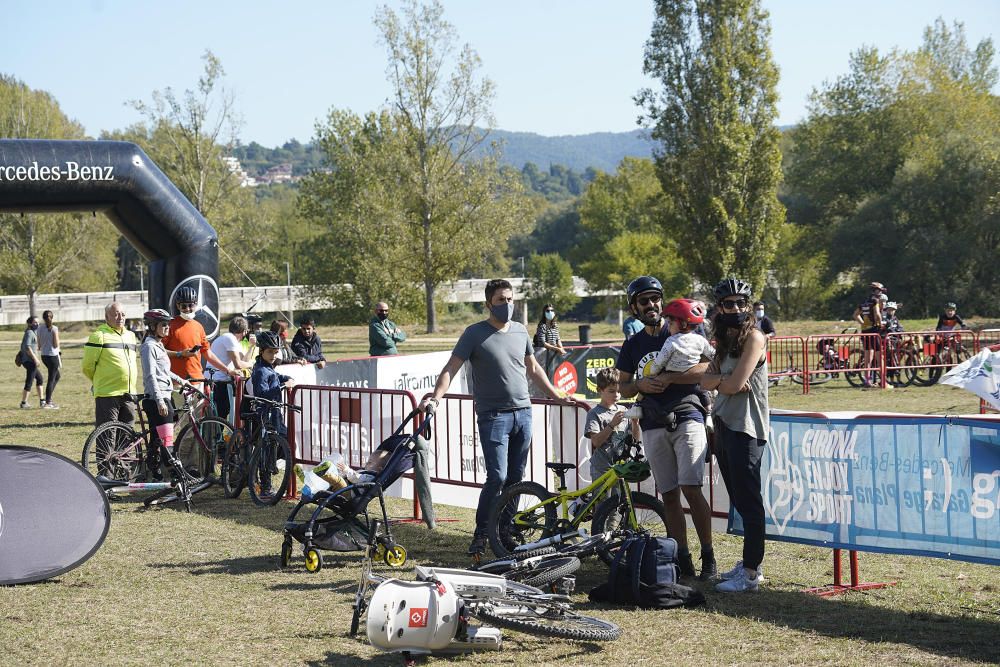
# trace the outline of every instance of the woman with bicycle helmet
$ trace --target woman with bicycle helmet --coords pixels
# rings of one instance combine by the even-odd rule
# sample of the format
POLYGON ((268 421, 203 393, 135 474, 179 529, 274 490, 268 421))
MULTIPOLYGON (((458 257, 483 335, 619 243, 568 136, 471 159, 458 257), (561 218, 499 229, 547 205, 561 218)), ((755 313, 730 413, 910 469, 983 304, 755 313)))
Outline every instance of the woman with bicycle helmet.
POLYGON ((761 491, 760 463, 769 433, 769 414, 766 352, 767 338, 757 327, 751 308, 752 288, 746 281, 728 277, 716 286, 714 292, 718 307, 714 325, 718 353, 700 382, 704 388, 719 390, 712 412, 715 429, 715 452, 724 481, 732 503, 743 519, 744 527, 743 559, 730 571, 722 575, 723 581, 715 587, 722 592, 739 592, 755 590, 762 579, 760 567, 764 555, 765 513, 761 491))
POLYGON ((184 386, 187 382, 171 371, 170 362, 167 352, 162 343, 162 339, 169 334, 171 316, 163 309, 154 309, 146 312, 143 317, 147 331, 139 350, 146 396, 141 403, 141 407, 144 411, 152 428, 153 446, 147 450, 147 472, 152 481, 162 481, 160 466, 160 445, 166 448, 172 448, 175 409, 171 399, 174 384, 184 386))
MULTIPOLYGON (((643 443, 657 490, 663 497, 667 528, 678 544, 678 565, 683 576, 692 577, 695 573, 691 552, 688 546, 686 521, 681 502, 681 495, 688 501, 694 526, 701 546, 701 577, 706 580, 715 574, 716 567, 712 543, 711 510, 702 491, 706 453, 708 448, 704 414, 697 381, 707 368, 707 357, 683 373, 653 373, 655 359, 671 335, 670 325, 664 321, 663 285, 653 276, 641 276, 630 283, 627 292, 630 310, 644 325, 643 329, 624 342, 615 367, 620 371, 620 390, 623 397, 632 397, 642 393, 640 425, 643 443)), ((670 302, 668 316, 676 320, 685 319, 685 328, 697 324, 696 319, 704 317, 704 310, 688 303, 670 302)))

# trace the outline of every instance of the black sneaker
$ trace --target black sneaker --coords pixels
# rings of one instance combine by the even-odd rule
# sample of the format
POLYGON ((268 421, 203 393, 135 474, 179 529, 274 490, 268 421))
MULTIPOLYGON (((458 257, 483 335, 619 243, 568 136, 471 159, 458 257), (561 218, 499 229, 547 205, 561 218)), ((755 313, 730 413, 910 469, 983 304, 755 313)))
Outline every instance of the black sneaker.
POLYGON ((682 554, 678 554, 677 560, 679 571, 681 577, 693 577, 696 575, 691 554, 689 552, 682 554))
POLYGON ((486 537, 482 535, 476 534, 473 539, 467 551, 468 555, 475 555, 484 554, 486 549, 486 537))
POLYGON ((716 578, 718 574, 717 565, 714 556, 708 556, 702 555, 701 571, 698 577, 699 581, 708 581, 716 578))

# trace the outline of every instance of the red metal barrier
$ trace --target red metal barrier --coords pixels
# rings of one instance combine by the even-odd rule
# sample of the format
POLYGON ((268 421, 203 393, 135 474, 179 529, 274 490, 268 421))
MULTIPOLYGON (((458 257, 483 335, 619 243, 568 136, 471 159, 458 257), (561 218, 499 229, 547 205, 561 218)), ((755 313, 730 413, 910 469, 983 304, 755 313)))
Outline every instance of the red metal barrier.
POLYGON ((885 387, 885 359, 881 351, 884 347, 880 334, 843 333, 832 335, 814 335, 807 337, 804 343, 805 374, 804 393, 809 393, 811 387, 844 378, 851 385, 861 387, 871 383, 885 387), (881 382, 874 382, 876 372, 881 382))
POLYGON ((804 339, 800 336, 776 336, 768 339, 767 359, 769 384, 776 385, 789 380, 800 384, 804 383, 803 367, 805 369, 805 346, 804 339))

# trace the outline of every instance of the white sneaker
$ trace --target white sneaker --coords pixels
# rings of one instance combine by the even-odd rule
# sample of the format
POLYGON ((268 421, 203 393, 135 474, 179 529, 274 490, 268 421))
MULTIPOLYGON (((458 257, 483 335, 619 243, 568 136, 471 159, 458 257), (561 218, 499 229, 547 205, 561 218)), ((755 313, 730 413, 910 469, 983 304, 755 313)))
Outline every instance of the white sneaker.
POLYGON ((758 578, 748 579, 746 575, 746 570, 741 568, 738 575, 730 579, 723 581, 716 585, 716 590, 725 593, 750 592, 758 590, 758 578))
MULTIPOLYGON (((742 575, 744 571, 743 561, 741 560, 730 570, 719 575, 719 578, 724 581, 728 581, 742 575)), ((765 582, 762 566, 759 566, 757 570, 758 575, 756 584, 758 584, 765 582)))

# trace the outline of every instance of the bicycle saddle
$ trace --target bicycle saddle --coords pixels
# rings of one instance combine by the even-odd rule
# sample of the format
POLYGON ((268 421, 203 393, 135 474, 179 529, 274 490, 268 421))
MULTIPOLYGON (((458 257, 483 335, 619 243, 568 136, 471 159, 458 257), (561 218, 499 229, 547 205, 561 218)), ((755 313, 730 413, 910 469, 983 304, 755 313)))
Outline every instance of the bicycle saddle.
POLYGON ((546 462, 546 467, 558 473, 563 472, 574 469, 578 466, 574 463, 546 462))

